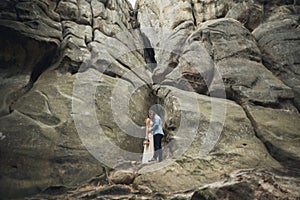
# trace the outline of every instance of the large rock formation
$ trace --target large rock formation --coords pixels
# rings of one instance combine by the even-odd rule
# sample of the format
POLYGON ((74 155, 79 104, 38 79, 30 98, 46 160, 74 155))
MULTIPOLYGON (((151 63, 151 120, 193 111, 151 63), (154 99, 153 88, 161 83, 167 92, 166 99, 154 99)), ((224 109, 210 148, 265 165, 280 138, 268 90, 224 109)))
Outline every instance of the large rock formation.
POLYGON ((291 198, 299 197, 299 167, 300 93, 299 62, 300 54, 299 1, 232 1, 138 0, 134 10, 127 1, 111 0, 44 0, 40 1, 4 0, 0 4, 0 93, 0 196, 4 198, 23 197, 42 192, 47 195, 63 194, 52 198, 67 198, 63 193, 71 190, 74 198, 93 198, 114 193, 132 198, 132 191, 136 191, 150 198, 199 198, 223 198, 228 195, 227 190, 246 190, 249 198, 287 198, 283 190, 289 191, 291 198), (145 165, 140 165, 144 132, 144 120, 150 107, 156 108, 164 122, 164 162, 145 165), (89 184, 99 185, 112 184, 126 184, 134 187, 114 186, 74 192, 74 188, 89 180, 89 184), (251 168, 245 176, 230 179, 226 176, 235 171, 251 168), (278 181, 277 185, 273 183, 267 187, 261 183, 265 177, 278 181), (268 171, 284 172, 287 177, 277 178, 268 171), (293 182, 292 187, 285 186, 286 181, 293 182), (183 195, 168 196, 170 192, 183 195), (206 185, 215 182, 219 184, 206 185))
MULTIPOLYGON (((101 42, 105 42, 103 38, 110 36, 115 32, 126 31, 131 28, 129 4, 125 2, 121 4, 116 1, 105 2, 97 1, 61 1, 57 2, 49 1, 2 1, 1 6, 1 37, 2 44, 1 49, 1 134, 6 137, 1 141, 1 187, 0 192, 2 197, 21 197, 39 192, 52 185, 74 185, 86 180, 98 174, 106 174, 104 166, 90 154, 82 143, 73 120, 72 101, 73 86, 77 77, 75 76, 84 60, 90 57, 94 48, 101 48, 101 42), (97 8, 103 7, 102 11, 97 8)), ((111 123, 112 115, 108 106, 104 107, 105 98, 98 97, 100 112, 106 111, 106 122, 102 120, 101 125, 112 129, 118 127, 111 123)), ((100 84, 95 83, 101 92, 111 92, 114 80, 118 80, 109 71, 110 76, 100 84)), ((109 132, 110 137, 117 138, 119 142, 128 147, 134 148, 125 135, 121 140, 121 133, 118 129, 109 132)), ((116 73, 122 73, 121 69, 129 71, 125 66, 126 62, 120 57, 120 63, 113 66, 116 73)), ((115 61, 108 52, 106 57, 96 57, 102 62, 110 62, 115 61)), ((105 66, 97 63, 97 71, 103 75, 105 66)), ((143 56, 137 56, 133 63, 143 62, 143 56)), ((118 47, 121 43, 115 39, 115 43, 105 43, 118 47)), ((115 49, 111 49, 110 52, 120 53, 115 49)), ((106 100, 109 101, 109 93, 106 93, 106 100)), ((109 47, 102 50, 109 51, 109 47)), ((123 81, 129 86, 129 82, 123 81)))

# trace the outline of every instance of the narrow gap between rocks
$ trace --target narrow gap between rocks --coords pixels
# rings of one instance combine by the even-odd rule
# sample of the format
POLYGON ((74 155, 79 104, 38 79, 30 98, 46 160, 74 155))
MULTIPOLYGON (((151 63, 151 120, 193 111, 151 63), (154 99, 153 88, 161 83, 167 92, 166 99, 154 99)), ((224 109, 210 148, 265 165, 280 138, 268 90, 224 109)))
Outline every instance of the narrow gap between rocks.
MULTIPOLYGON (((136 125, 140 126, 141 127, 145 127, 145 121, 148 115, 149 109, 154 110, 156 114, 160 116, 164 124, 165 120, 165 117, 166 111, 164 107, 164 99, 161 98, 156 95, 154 90, 145 85, 141 87, 136 89, 136 90, 132 95, 129 102, 129 111, 130 117, 136 125)), ((136 140, 131 142, 131 144, 134 144, 138 146, 134 147, 139 150, 137 151, 143 153, 143 144, 144 138, 146 135, 145 128, 143 128, 141 134, 141 138, 137 138, 133 137, 130 139, 136 140)), ((166 143, 166 140, 169 130, 165 123, 163 129, 165 136, 162 143, 166 143)))
POLYGON ((195 11, 195 6, 193 2, 191 0, 191 5, 193 20, 194 26, 197 27, 197 21, 195 11))
POLYGON ((155 51, 153 47, 152 47, 149 39, 144 33, 140 31, 141 36, 142 38, 144 49, 144 58, 148 68, 152 73, 157 66, 157 62, 155 58, 155 51))

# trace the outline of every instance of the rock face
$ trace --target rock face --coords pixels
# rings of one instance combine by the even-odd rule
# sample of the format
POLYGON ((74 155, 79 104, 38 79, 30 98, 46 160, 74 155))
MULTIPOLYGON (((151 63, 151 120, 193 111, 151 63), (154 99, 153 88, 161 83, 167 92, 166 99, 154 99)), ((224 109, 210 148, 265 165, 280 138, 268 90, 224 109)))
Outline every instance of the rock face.
MULTIPOLYGON (((21 198, 42 192, 50 195, 65 193, 71 190, 74 198, 95 198, 112 194, 121 195, 125 198, 134 198, 133 191, 138 191, 148 198, 217 199, 228 197, 228 191, 246 191, 248 199, 259 198, 289 198, 281 191, 286 190, 291 194, 291 199, 299 197, 299 176, 300 100, 299 1, 232 1, 138 0, 135 9, 126 1, 112 0, 45 0, 39 1, 3 0, 0 4, 0 116, 0 196, 4 198, 21 198), (144 120, 150 107, 154 108, 163 119, 165 135, 163 142, 164 162, 146 165, 140 165, 144 133, 144 120), (249 168, 263 171, 252 171, 249 176, 238 177, 219 187, 206 185, 218 181, 235 171, 249 168), (260 177, 271 177, 269 170, 284 173, 286 178, 276 179, 281 187, 262 187, 260 177), (93 190, 79 189, 79 195, 72 188, 89 181, 97 184, 93 190), (292 182, 293 187, 286 187, 286 181, 292 182), (170 192, 182 195, 167 196, 170 192), (102 186, 108 183, 118 185, 102 186)), ((68 198, 62 194, 52 198, 68 198)))
POLYGON ((50 188, 42 194, 33 197, 32 199, 68 199, 72 198, 79 199, 93 199, 97 198, 112 199, 170 199, 174 200, 177 199, 187 200, 210 199, 225 199, 229 197, 231 199, 250 199, 248 200, 257 199, 297 199, 299 196, 299 191, 297 192, 299 180, 295 179, 291 179, 284 176, 276 175, 264 170, 238 170, 219 178, 221 180, 211 184, 207 184, 194 190, 184 191, 178 192, 174 194, 169 192, 165 193, 157 193, 152 191, 147 187, 143 187, 139 186, 133 187, 126 185, 98 186, 87 184, 77 189, 70 188, 54 187, 50 188))
POLYGON ((274 11, 267 20, 256 28, 253 32, 254 36, 258 42, 258 45, 262 53, 263 62, 266 67, 279 79, 293 90, 295 97, 294 102, 295 106, 299 109, 299 49, 299 7, 300 6, 281 6, 273 10, 274 11))

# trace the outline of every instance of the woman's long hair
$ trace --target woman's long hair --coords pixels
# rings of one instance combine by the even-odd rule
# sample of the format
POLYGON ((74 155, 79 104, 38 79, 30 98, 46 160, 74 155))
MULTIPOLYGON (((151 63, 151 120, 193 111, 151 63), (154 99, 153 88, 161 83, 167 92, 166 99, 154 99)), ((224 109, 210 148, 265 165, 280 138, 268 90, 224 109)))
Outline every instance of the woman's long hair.
POLYGON ((147 125, 149 128, 150 124, 150 119, 148 114, 147 117, 145 120, 146 127, 147 125))

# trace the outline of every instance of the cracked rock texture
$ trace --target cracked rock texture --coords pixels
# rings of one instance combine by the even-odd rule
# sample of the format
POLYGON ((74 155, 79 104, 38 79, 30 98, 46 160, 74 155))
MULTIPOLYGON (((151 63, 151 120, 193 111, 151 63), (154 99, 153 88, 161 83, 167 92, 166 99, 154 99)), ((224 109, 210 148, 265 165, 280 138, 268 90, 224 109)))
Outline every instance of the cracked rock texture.
POLYGON ((226 1, 206 0, 138 0, 134 7, 128 1, 110 0, 1 0, 0 8, 0 197, 5 198, 22 198, 38 194, 40 198, 55 199, 83 198, 88 199, 100 198, 113 199, 118 197, 155 199, 224 199, 230 196, 239 199, 240 190, 245 193, 245 199, 300 199, 299 171, 300 111, 300 2, 296 0, 278 0, 270 2, 255 0, 226 1), (140 163, 143 149, 144 121, 150 107, 154 108, 164 121, 163 127, 166 134, 163 140, 164 162, 144 165, 140 163))

